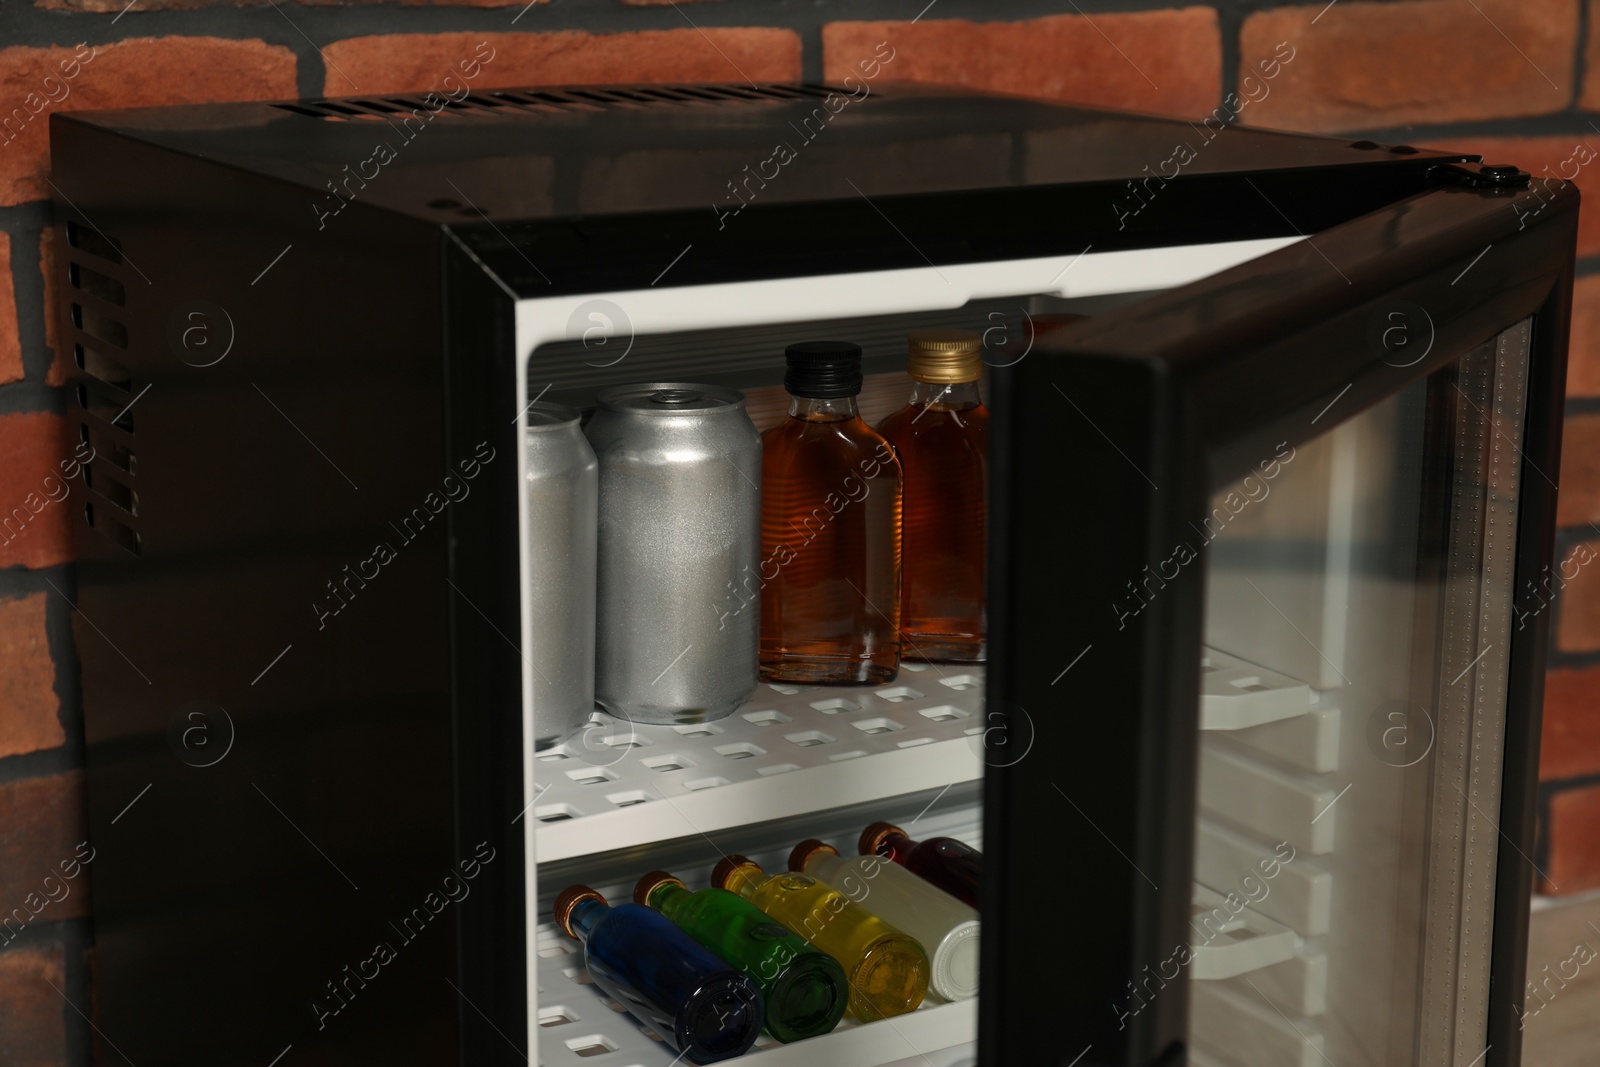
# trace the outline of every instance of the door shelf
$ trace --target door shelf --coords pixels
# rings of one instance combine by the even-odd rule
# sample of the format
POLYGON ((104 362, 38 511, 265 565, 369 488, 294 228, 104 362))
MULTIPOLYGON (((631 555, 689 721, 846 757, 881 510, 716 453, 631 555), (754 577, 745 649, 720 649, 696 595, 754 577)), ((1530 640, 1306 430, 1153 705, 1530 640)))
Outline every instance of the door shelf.
POLYGON ((1307 714, 1316 702, 1316 694, 1308 684, 1208 647, 1201 658, 1201 728, 1205 730, 1240 730, 1307 714))
MULTIPOLYGON (((590 981, 583 964, 581 947, 547 922, 537 929, 539 1062, 545 1067, 670 1067, 677 1054, 590 981)), ((948 1003, 931 998, 914 1013, 864 1025, 847 1016, 831 1034, 785 1045, 763 1034, 748 1054, 731 1062, 751 1062, 762 1067, 812 1067, 818 1063, 838 1067, 870 1067, 906 1061, 936 1067, 970 1067, 974 1063, 977 999, 948 1003)))
POLYGON ((1299 945, 1299 939, 1293 931, 1246 907, 1230 908, 1224 895, 1196 883, 1194 887, 1191 928, 1195 938, 1191 976, 1198 980, 1226 979, 1281 963, 1293 957, 1299 945))
POLYGON ((732 715, 710 723, 674 726, 640 726, 599 713, 573 738, 534 757, 534 800, 527 814, 537 821, 536 860, 546 863, 820 811, 978 779, 982 772, 984 672, 982 666, 905 663, 893 684, 873 687, 804 687, 761 685, 755 697, 732 715))

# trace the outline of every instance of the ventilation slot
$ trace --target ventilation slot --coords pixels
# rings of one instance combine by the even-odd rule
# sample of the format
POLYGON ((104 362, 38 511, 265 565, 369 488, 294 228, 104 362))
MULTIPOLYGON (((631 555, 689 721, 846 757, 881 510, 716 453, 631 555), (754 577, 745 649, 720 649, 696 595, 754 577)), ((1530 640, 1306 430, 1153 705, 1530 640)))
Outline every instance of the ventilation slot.
POLYGON ((80 441, 92 450, 91 455, 95 461, 102 461, 115 467, 123 474, 131 477, 137 475, 137 460, 134 451, 115 440, 111 434, 97 427, 92 427, 87 424, 80 424, 80 441))
POLYGON ((126 328, 121 322, 95 309, 73 302, 70 306, 71 321, 74 327, 91 337, 105 342, 117 348, 127 350, 128 338, 126 328))
POLYGON ((597 111, 605 110, 591 102, 554 92, 524 90, 522 94, 530 97, 563 107, 568 110, 597 111))
POLYGON ((126 391, 130 387, 131 379, 125 365, 82 343, 75 343, 74 348, 74 361, 78 369, 88 376, 126 391))
POLYGON ((89 464, 83 467, 83 478, 86 486, 130 516, 138 516, 138 494, 127 480, 128 476, 110 463, 91 460, 89 464))
POLYGON ((641 88, 636 91, 640 95, 650 99, 666 100, 675 103, 696 103, 698 98, 680 92, 675 92, 671 90, 650 88, 641 88))
POLYGON ((88 254, 114 264, 122 264, 123 258, 118 244, 91 228, 69 220, 66 227, 69 245, 88 254))
POLYGON ((85 518, 88 526, 104 537, 136 556, 141 554, 142 548, 138 533, 133 528, 109 513, 109 509, 103 507, 97 508, 94 501, 86 501, 84 507, 85 518))
POLYGON ((134 413, 126 396, 119 396, 102 385, 86 379, 77 384, 77 396, 82 409, 101 421, 122 430, 131 435, 134 431, 134 413))
POLYGON ((65 227, 67 249, 63 259, 67 327, 73 332, 69 342, 76 371, 73 391, 80 409, 79 438, 89 458, 80 466, 85 498, 83 513, 86 524, 100 536, 136 556, 143 548, 137 524, 141 510, 133 445, 138 397, 130 368, 127 311, 129 291, 120 241, 70 219, 65 227))
POLYGON ((537 100, 525 95, 519 95, 505 90, 496 90, 491 94, 497 99, 519 110, 553 113, 564 113, 572 109, 537 100))
POLYGON ((120 307, 126 303, 126 294, 122 282, 110 276, 75 263, 68 263, 69 283, 76 289, 105 302, 120 307))
POLYGON ((491 90, 467 95, 463 100, 444 100, 443 107, 429 105, 424 95, 367 100, 348 98, 336 100, 310 100, 266 105, 286 113, 328 121, 372 120, 416 111, 433 111, 435 116, 450 113, 469 115, 505 115, 523 112, 589 112, 663 107, 670 105, 786 103, 848 90, 810 83, 772 83, 761 85, 728 85, 523 88, 491 90))

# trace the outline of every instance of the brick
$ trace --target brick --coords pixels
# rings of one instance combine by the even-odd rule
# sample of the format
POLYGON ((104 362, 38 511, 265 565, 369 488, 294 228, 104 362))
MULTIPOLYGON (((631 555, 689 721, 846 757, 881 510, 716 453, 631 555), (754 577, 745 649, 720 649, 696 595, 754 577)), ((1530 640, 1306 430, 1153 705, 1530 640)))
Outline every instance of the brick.
POLYGON ((1600 16, 1600 4, 1595 0, 1589 0, 1588 9, 1588 35, 1584 50, 1586 78, 1579 100, 1579 107, 1585 110, 1593 110, 1600 107, 1600 64, 1600 32, 1600 25, 1596 21, 1600 16))
POLYGON ((1570 328, 1567 379, 1567 392, 1569 397, 1600 396, 1600 274, 1577 278, 1574 284, 1572 314, 1570 328))
POLYGON ((71 493, 77 482, 65 482, 60 462, 71 457, 68 421, 49 413, 23 413, 0 416, 0 512, 0 567, 20 565, 36 569, 59 564, 71 559, 68 510, 77 503, 71 493))
POLYGON ((1015 22, 924 19, 917 21, 834 22, 823 27, 824 69, 829 81, 857 75, 860 62, 872 60, 881 41, 893 47, 893 59, 882 66, 883 79, 932 81, 1107 108, 1192 117, 1206 114, 1215 106, 1221 88, 1221 39, 1216 13, 1210 6, 1126 13, 1056 15, 1015 22))
POLYGON ((325 90, 330 96, 454 89, 444 85, 449 76, 474 89, 497 86, 696 81, 732 82, 797 80, 800 75, 801 42, 797 34, 784 28, 689 28, 598 35, 589 32, 396 34, 350 38, 333 42, 322 50, 327 63, 325 90), (475 75, 463 78, 461 64, 477 57, 483 57, 475 75))
POLYGON ((1531 590, 1526 584, 1518 591, 1517 603, 1519 614, 1541 609, 1539 604, 1550 601, 1549 589, 1556 589, 1559 615, 1555 628, 1555 646, 1565 652, 1588 652, 1600 650, 1600 540, 1577 543, 1531 590))
POLYGON ((1255 69, 1283 41, 1295 50, 1295 58, 1284 66, 1269 95, 1257 102, 1249 122, 1284 129, 1331 131, 1392 127, 1413 122, 1430 123, 1542 114, 1567 108, 1574 94, 1578 0, 1476 0, 1470 5, 1453 0, 1420 0, 1404 3, 1338 3, 1276 8, 1247 16, 1240 33, 1240 73, 1255 69))
POLYGON ((46 385, 59 386, 67 383, 74 371, 68 352, 59 339, 59 314, 56 304, 58 298, 59 262, 56 254, 54 233, 51 228, 46 227, 41 235, 40 246, 40 267, 43 284, 43 308, 45 343, 51 358, 46 374, 46 385))
POLYGON ((51 111, 152 106, 195 102, 290 98, 296 96, 296 62, 290 49, 256 40, 231 40, 201 36, 132 39, 108 45, 73 47, 15 47, 0 49, 0 120, 10 121, 11 128, 0 135, 0 205, 11 205, 50 196, 45 179, 48 168, 48 116, 51 111), (76 75, 66 79, 65 72, 76 62, 76 75), (75 55, 91 56, 86 63, 75 55))
POLYGON ((10 1067, 63 1067, 67 1062, 65 1018, 72 1010, 62 996, 70 994, 66 988, 64 948, 58 944, 50 947, 36 946, 14 948, 0 953, 0 1034, 4 1034, 3 1063, 10 1067))
POLYGON ((23 918, 33 925, 89 915, 89 865, 78 864, 75 878, 64 878, 74 861, 92 858, 92 852, 78 848, 87 838, 83 771, 72 771, 39 778, 28 778, 0 784, 0 943, 16 933, 23 918), (22 920, 15 916, 20 907, 22 920), (3 922, 10 915, 12 923, 3 922))
MULTIPOLYGON (((1600 189, 1600 135, 1585 127, 1581 132, 1542 137, 1479 137, 1468 135, 1432 142, 1416 142, 1423 147, 1480 154, 1486 163, 1514 163, 1533 175, 1572 180, 1583 190, 1600 189), (1578 163, 1583 157, 1590 160, 1585 164, 1578 163), (1586 151, 1581 155, 1577 154, 1580 147, 1586 151)), ((1584 256, 1600 253, 1600 208, 1586 201, 1581 205, 1577 255, 1584 256)))
POLYGON ((11 248, 9 234, 0 230, 0 384, 22 380, 24 373, 20 341, 18 330, 18 309, 14 293, 14 285, 10 254, 11 248))
POLYGON ((25 597, 0 599, 0 662, 6 666, 0 675, 0 753, 2 757, 57 747, 65 743, 65 733, 59 719, 59 700, 54 689, 55 671, 46 636, 46 593, 37 593, 25 597))
POLYGON ((1569 895, 1600 887, 1600 784, 1558 791, 1550 798, 1549 815, 1546 831, 1548 838, 1548 862, 1543 866, 1546 876, 1540 888, 1541 892, 1557 895, 1569 895))
POLYGON ((1551 670, 1546 678, 1541 747, 1540 781, 1571 778, 1600 773, 1600 667, 1577 670, 1551 670))
MULTIPOLYGON (((1536 584, 1558 590, 1559 618, 1556 625, 1555 644, 1563 652, 1590 652, 1600 650, 1600 541, 1581 542, 1544 577, 1536 584)), ((1523 612, 1538 608, 1541 601, 1549 601, 1548 591, 1530 591, 1525 584, 1518 595, 1518 609, 1523 612)))
POLYGON ((1600 415, 1577 415, 1566 418, 1563 429, 1562 460, 1557 520, 1559 526, 1581 526, 1591 523, 1600 523, 1600 415))

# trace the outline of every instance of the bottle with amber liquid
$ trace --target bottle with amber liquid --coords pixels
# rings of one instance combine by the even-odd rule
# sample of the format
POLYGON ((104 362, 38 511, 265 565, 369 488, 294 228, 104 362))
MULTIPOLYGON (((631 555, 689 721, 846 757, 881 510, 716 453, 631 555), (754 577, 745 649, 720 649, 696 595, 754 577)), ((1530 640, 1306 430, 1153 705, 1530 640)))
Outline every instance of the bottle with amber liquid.
POLYGON ((849 342, 813 341, 788 346, 785 385, 792 399, 786 420, 762 435, 760 675, 763 681, 815 685, 870 685, 891 682, 898 672, 900 657, 902 467, 889 442, 860 418, 855 401, 862 387, 861 348, 849 342))
POLYGON ((985 588, 988 412, 980 398, 977 385, 982 368, 980 335, 967 330, 947 329, 916 332, 908 338, 908 372, 914 383, 907 406, 887 417, 878 427, 899 453, 904 472, 903 553, 901 629, 904 656, 937 662, 980 663, 986 659, 985 588))
POLYGON ((926 995, 931 975, 929 957, 919 942, 831 887, 805 874, 791 872, 769 876, 747 857, 731 854, 718 863, 711 876, 711 885, 736 893, 815 947, 829 954, 842 966, 849 983, 849 1011, 863 1022, 909 1013, 918 1007, 926 995))
POLYGON ((919 842, 911 839, 903 829, 889 822, 875 822, 864 830, 858 843, 861 855, 876 855, 900 865, 974 908, 979 907, 979 889, 982 855, 979 851, 952 837, 934 837, 919 842))

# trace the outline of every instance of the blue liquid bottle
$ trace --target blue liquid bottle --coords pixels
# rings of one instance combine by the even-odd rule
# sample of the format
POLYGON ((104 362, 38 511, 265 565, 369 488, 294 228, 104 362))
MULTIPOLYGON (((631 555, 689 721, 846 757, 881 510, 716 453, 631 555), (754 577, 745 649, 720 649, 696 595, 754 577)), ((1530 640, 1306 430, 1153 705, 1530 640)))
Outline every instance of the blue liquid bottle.
POLYGON ((764 1022, 764 1005, 753 979, 724 963, 658 911, 632 903, 611 907, 596 890, 575 884, 560 893, 554 905, 554 918, 563 931, 584 943, 584 961, 595 984, 622 1004, 690 1063, 707 1064, 740 1056, 753 1045, 764 1022))

